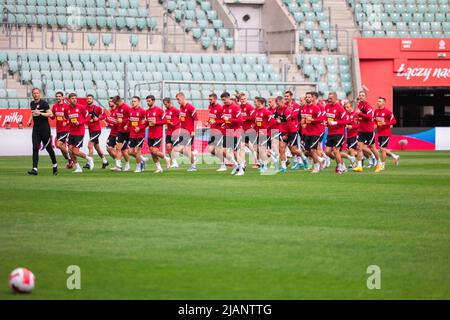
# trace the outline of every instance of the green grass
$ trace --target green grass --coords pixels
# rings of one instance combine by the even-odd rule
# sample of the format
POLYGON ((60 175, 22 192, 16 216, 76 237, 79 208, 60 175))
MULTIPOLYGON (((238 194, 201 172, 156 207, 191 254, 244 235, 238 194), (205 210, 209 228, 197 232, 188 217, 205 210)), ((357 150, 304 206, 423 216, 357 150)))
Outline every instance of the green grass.
POLYGON ((77 299, 88 298, 192 299, 450 299, 450 152, 410 152, 403 154, 399 168, 388 164, 385 172, 377 174, 367 170, 361 174, 348 173, 342 176, 335 176, 331 168, 317 175, 304 172, 290 172, 273 176, 261 176, 251 168, 243 178, 215 172, 213 167, 204 168, 193 174, 181 169, 157 176, 149 172, 139 175, 132 173, 114 173, 99 169, 76 176, 64 168, 58 177, 51 176, 48 156, 41 157, 40 175, 32 178, 25 173, 31 165, 31 157, 0 157, 0 299, 77 299), (37 277, 36 289, 32 294, 22 296, 11 294, 7 284, 7 275, 17 266, 29 267, 37 277), (66 267, 77 264, 81 269, 81 290, 70 291, 66 287, 66 267), (381 290, 368 290, 366 286, 368 265, 378 265, 381 269, 381 290))

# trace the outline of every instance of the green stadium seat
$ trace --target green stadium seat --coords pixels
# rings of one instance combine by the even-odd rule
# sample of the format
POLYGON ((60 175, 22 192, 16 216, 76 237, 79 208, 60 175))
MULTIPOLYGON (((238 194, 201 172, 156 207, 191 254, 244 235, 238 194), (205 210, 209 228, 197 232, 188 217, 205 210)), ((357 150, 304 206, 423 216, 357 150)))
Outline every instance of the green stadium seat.
POLYGON ((133 47, 133 48, 138 46, 139 40, 138 35, 134 34, 132 34, 129 39, 130 41, 131 47, 133 47))

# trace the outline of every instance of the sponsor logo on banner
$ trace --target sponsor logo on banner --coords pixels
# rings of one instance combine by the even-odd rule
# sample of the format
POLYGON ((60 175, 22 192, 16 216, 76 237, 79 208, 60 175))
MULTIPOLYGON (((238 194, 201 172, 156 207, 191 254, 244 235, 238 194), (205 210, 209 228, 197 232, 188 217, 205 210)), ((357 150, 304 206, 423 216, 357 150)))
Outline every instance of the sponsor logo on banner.
POLYGON ((30 110, 18 109, 0 109, 0 127, 4 128, 8 122, 11 127, 18 127, 18 124, 21 123, 25 124, 26 121, 28 121, 28 117, 32 114, 30 110))
POLYGON ((445 79, 450 78, 450 68, 443 68, 437 67, 433 68, 427 67, 407 67, 403 62, 396 72, 396 76, 405 78, 406 80, 417 79, 422 79, 423 82, 427 82, 430 78, 439 79, 445 79))

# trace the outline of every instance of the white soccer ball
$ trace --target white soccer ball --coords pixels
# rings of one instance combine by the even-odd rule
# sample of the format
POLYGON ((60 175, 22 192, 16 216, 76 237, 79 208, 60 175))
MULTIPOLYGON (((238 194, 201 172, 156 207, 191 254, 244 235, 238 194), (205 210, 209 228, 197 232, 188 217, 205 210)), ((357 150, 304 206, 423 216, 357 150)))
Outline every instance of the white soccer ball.
POLYGON ((12 290, 17 293, 30 293, 34 289, 35 285, 35 277, 33 273, 29 270, 25 268, 18 268, 13 270, 9 276, 9 285, 12 290))

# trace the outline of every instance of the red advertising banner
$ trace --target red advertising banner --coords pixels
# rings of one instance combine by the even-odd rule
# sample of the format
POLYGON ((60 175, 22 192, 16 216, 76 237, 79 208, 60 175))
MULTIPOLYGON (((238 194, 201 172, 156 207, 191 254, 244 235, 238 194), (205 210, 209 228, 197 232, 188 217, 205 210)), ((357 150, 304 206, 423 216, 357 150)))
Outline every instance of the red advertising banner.
MULTIPOLYGON (((31 109, 0 109, 0 128, 4 128, 8 127, 13 128, 17 128, 21 125, 25 128, 28 120, 31 114, 31 109)), ((208 120, 208 110, 198 110, 198 114, 199 120, 205 125, 208 120)), ((51 127, 55 127, 55 120, 50 120, 51 127)), ((105 123, 102 123, 102 126, 105 126, 105 123)))
POLYGON ((22 123, 24 128, 25 126, 26 128, 26 123, 28 120, 31 114, 31 110, 29 109, 0 109, 0 127, 3 128, 8 127, 15 128, 19 127, 19 124, 22 123))
POLYGON ((441 54, 449 49, 449 39, 418 39, 382 38, 357 38, 361 78, 361 82, 369 89, 368 96, 369 102, 375 103, 377 97, 382 96, 387 98, 387 108, 392 110, 393 87, 450 87, 450 58, 448 53, 446 56, 440 56, 438 52, 445 47, 441 54))

